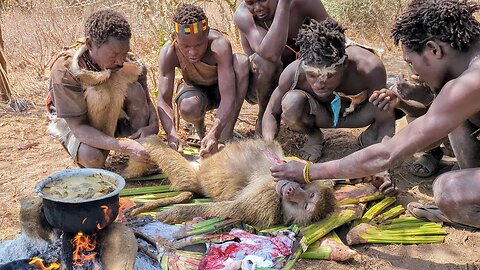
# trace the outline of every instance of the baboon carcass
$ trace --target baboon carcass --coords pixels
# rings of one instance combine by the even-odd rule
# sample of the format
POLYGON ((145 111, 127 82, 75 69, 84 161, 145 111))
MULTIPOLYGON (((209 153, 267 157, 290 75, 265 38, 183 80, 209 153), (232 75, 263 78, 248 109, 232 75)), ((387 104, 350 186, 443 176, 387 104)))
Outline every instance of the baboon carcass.
POLYGON ((276 183, 270 173, 270 167, 275 164, 269 156, 273 155, 284 160, 283 151, 278 143, 268 143, 262 140, 248 140, 227 144, 223 150, 203 160, 197 169, 179 153, 169 147, 157 136, 149 136, 142 143, 150 154, 152 159, 162 170, 167 176, 171 183, 172 188, 191 193, 200 194, 211 198, 215 201, 210 204, 186 206, 177 205, 161 212, 156 216, 159 220, 168 223, 178 223, 190 220, 196 217, 210 217, 219 216, 239 219, 251 225, 266 227, 281 224, 287 225, 292 223, 304 225, 320 220, 333 210, 335 203, 335 199, 332 189, 324 184, 317 182, 306 185, 302 185, 292 181, 282 180, 276 183))

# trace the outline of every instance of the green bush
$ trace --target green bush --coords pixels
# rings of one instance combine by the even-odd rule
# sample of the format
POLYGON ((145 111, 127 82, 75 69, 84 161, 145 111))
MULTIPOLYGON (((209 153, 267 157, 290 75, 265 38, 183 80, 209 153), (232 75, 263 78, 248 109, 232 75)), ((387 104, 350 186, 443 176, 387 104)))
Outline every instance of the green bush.
POLYGON ((330 15, 337 20, 342 23, 342 25, 348 29, 350 35, 359 35, 369 39, 374 38, 381 38, 384 43, 391 44, 390 35, 390 31, 396 18, 400 15, 402 11, 406 6, 409 1, 405 0, 324 0, 322 1, 330 15))

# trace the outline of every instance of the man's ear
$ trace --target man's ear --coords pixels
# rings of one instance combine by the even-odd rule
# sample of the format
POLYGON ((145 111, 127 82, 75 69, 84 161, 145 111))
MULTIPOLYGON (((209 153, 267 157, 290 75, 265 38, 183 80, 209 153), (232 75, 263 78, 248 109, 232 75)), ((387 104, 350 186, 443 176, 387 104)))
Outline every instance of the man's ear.
POLYGON ((437 58, 438 59, 443 57, 444 53, 444 52, 440 44, 434 41, 428 41, 425 46, 425 50, 435 58, 437 58))
POLYGON ((85 39, 85 43, 88 49, 91 49, 92 47, 93 42, 92 41, 90 37, 86 37, 85 39))

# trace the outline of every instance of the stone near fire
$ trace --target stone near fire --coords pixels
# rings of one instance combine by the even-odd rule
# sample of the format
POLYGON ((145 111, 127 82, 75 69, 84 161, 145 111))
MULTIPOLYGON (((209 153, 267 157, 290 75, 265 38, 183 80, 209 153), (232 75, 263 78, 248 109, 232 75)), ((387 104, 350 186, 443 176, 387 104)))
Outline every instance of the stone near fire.
POLYGON ((37 197, 31 197, 29 198, 24 198, 20 200, 20 219, 22 232, 31 238, 36 239, 40 239, 49 242, 53 241, 57 237, 53 227, 48 223, 43 213, 42 204, 42 199, 37 197))
POLYGON ((128 227, 122 224, 114 222, 106 228, 101 234, 99 243, 101 243, 100 254, 101 259, 104 269, 113 270, 134 270, 135 260, 137 256, 138 246, 137 241, 132 230, 128 227))

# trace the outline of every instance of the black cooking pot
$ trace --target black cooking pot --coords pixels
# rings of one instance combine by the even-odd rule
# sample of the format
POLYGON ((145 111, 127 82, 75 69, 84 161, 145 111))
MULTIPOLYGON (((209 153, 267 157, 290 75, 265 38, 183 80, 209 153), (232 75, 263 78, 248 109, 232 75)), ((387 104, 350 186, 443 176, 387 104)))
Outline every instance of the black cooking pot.
POLYGON ((94 233, 104 228, 110 224, 116 219, 119 209, 119 192, 125 187, 125 181, 120 175, 106 170, 86 168, 67 170, 55 173, 44 179, 36 185, 35 190, 43 200, 43 208, 45 217, 52 227, 61 229, 66 232, 76 233, 81 231, 87 233, 94 233), (52 198, 42 192, 43 187, 48 183, 55 181, 60 181, 72 177, 93 177, 105 178, 116 186, 115 191, 100 197, 76 202, 68 201, 52 198))

